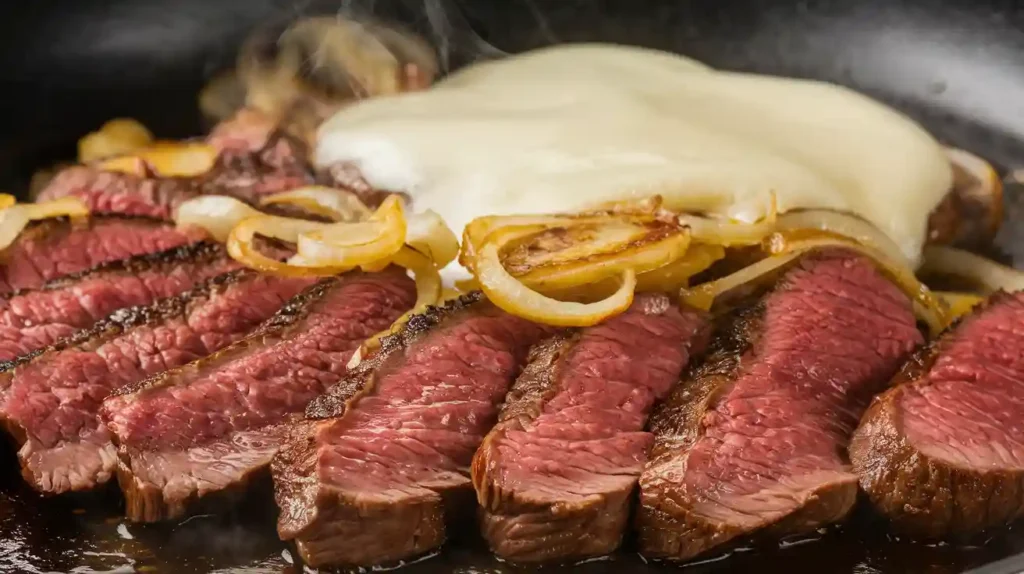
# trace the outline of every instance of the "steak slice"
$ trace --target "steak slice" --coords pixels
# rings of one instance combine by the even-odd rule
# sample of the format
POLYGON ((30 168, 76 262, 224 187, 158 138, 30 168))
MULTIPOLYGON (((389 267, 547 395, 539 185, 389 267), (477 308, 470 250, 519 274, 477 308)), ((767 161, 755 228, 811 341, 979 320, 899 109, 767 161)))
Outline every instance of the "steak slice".
POLYGON ((891 520, 897 530, 922 539, 951 538, 965 539, 1024 516, 1024 324, 1024 293, 999 293, 910 361, 895 379, 893 388, 874 400, 851 441, 850 456, 862 487, 878 511, 891 520))
POLYGON ((473 454, 494 422, 502 400, 526 358, 530 346, 551 330, 500 311, 476 293, 412 318, 403 331, 383 341, 380 352, 357 367, 343 382, 312 402, 306 412, 309 419, 293 426, 287 444, 272 463, 276 499, 281 511, 277 529, 282 540, 294 540, 306 565, 371 566, 412 557, 439 547, 446 537, 446 522, 473 508, 469 468, 473 454))
POLYGON ((4 264, 0 270, 0 295, 16 290, 36 288, 53 279, 86 270, 101 264, 138 255, 160 251, 199 241, 206 237, 205 232, 197 228, 179 230, 163 222, 145 218, 108 217, 91 217, 87 224, 74 224, 67 220, 49 220, 35 224, 26 229, 4 253, 4 264))
POLYGON ((119 390, 102 404, 100 415, 112 432, 119 451, 118 480, 127 501, 126 514, 130 520, 150 522, 181 517, 204 506, 208 497, 215 501, 244 491, 248 484, 265 472, 284 435, 285 423, 299 418, 307 403, 345 375, 353 351, 367 338, 387 327, 415 303, 415 289, 411 280, 398 269, 372 274, 355 273, 322 281, 292 299, 281 311, 249 336, 211 356, 119 390))
POLYGON ((857 480, 843 455, 850 435, 869 400, 898 369, 901 361, 922 341, 907 297, 880 274, 870 260, 841 251, 808 255, 786 274, 771 294, 720 324, 707 361, 695 370, 671 394, 651 418, 656 442, 640 479, 641 497, 636 520, 641 553, 651 557, 682 561, 757 534, 776 536, 801 535, 844 518, 856 503, 857 480))
POLYGON ((116 453, 108 430, 97 416, 101 403, 113 390, 208 355, 236 341, 274 314, 287 300, 312 283, 311 279, 271 277, 249 270, 240 270, 212 278, 188 292, 161 300, 150 306, 123 309, 96 325, 31 356, 19 360, 0 373, 0 379, 9 390, 0 409, 0 417, 20 448, 18 453, 25 479, 37 490, 49 494, 91 489, 107 482, 116 467, 116 453))
POLYGON ((503 559, 519 562, 545 562, 578 560, 610 553, 619 546, 630 512, 632 495, 654 437, 644 430, 652 405, 666 396, 679 379, 691 356, 703 352, 711 332, 703 314, 675 307, 665 295, 639 295, 628 311, 597 326, 547 340, 531 350, 530 361, 510 391, 496 425, 473 458, 473 481, 482 511, 482 530, 492 550, 503 559))
POLYGON ((82 273, 70 275, 48 283, 39 289, 15 292, 0 298, 0 362, 8 361, 50 345, 82 328, 89 327, 119 309, 148 304, 158 299, 175 295, 189 289, 201 281, 239 267, 218 245, 202 242, 151 254, 142 255, 107 263, 82 273))
POLYGON ((306 163, 303 145, 276 131, 264 140, 262 149, 252 150, 228 148, 222 150, 212 168, 206 173, 192 177, 160 177, 151 174, 143 176, 118 172, 104 171, 89 165, 78 165, 61 170, 39 194, 39 202, 69 196, 80 197, 94 213, 112 213, 170 219, 178 205, 202 194, 218 194, 229 195, 250 203, 257 203, 261 196, 290 189, 311 183, 313 178, 310 168, 306 163))

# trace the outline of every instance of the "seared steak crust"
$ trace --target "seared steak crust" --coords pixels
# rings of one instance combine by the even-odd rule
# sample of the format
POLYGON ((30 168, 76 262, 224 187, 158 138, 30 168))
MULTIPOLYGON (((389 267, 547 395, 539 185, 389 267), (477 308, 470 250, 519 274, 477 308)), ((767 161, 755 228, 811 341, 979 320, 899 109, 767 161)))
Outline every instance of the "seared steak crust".
POLYGON ((15 360, 0 375, 1 385, 10 389, 0 407, 0 417, 20 448, 18 452, 25 478, 35 489, 48 494, 90 489, 106 482, 112 476, 117 460, 108 430, 97 417, 101 401, 114 389, 214 352, 237 340, 275 312, 284 302, 312 281, 307 279, 267 277, 250 270, 239 270, 213 278, 183 294, 161 300, 149 306, 122 309, 101 322, 47 348, 15 360))
POLYGON ((891 520, 898 531, 921 539, 969 538, 1024 516, 1024 408, 1020 399, 1024 382, 1024 294, 998 293, 912 359, 893 380, 893 388, 875 399, 850 442, 850 457, 862 487, 878 511, 891 520))
POLYGON ((595 327, 550 339, 532 349, 529 363, 509 393, 497 424, 473 458, 473 479, 481 509, 483 533, 493 551, 504 559, 520 562, 546 562, 578 560, 610 553, 618 547, 626 526, 635 487, 654 437, 643 430, 654 402, 663 398, 678 380, 690 357, 703 351, 711 332, 702 313, 676 308, 665 295, 639 295, 630 310, 595 327))
POLYGON ((198 242, 206 237, 206 232, 196 228, 179 230, 164 222, 147 218, 129 218, 117 216, 95 216, 83 223, 73 223, 66 219, 46 220, 29 226, 3 254, 3 265, 0 271, 0 294, 18 290, 36 288, 62 276, 83 271, 105 263, 143 254, 162 251, 186 244, 198 242))
POLYGON ((0 298, 0 368, 6 368, 5 362, 47 346, 83 328, 93 325, 118 309, 150 303, 158 299, 175 295, 189 289, 199 282, 238 267, 217 244, 202 242, 106 263, 89 270, 65 276, 47 283, 38 289, 17 291, 0 298))
POLYGON ((350 356, 363 340, 386 328, 415 302, 414 284, 401 270, 390 269, 377 274, 354 273, 321 281, 300 294, 246 338, 210 356, 122 388, 105 400, 100 413, 118 445, 118 480, 127 501, 126 514, 130 520, 148 522, 181 517, 212 503, 240 494, 264 472, 282 440, 285 424, 299 417, 309 401, 345 375, 350 356))
POLYGON ((328 565, 366 566, 390 563, 436 549, 445 540, 447 524, 473 507, 469 471, 472 455, 495 419, 500 404, 532 344, 551 330, 500 311, 476 293, 412 317, 404 329, 383 341, 381 350, 326 394, 311 403, 306 412, 308 420, 295 425, 286 444, 272 464, 276 499, 281 510, 277 529, 283 540, 294 540, 304 562, 314 567, 328 565))
POLYGON ((778 536, 803 534, 846 517, 856 500, 857 484, 843 455, 849 436, 868 401, 923 338, 916 328, 909 300, 865 259, 838 251, 804 257, 760 303, 720 320, 707 361, 692 371, 652 416, 655 444, 640 480, 641 498, 636 520, 642 553, 651 557, 683 561, 740 539, 762 533, 778 536))

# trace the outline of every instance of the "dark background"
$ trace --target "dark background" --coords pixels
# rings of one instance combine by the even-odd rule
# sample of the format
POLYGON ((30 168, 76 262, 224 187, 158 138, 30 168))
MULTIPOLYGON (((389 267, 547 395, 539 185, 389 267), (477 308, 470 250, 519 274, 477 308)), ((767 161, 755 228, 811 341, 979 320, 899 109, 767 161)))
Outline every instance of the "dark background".
POLYGON ((555 42, 598 41, 633 43, 685 53, 721 67, 827 79, 850 85, 886 99, 925 121, 939 136, 972 148, 1003 164, 1024 163, 1020 142, 1024 140, 1024 3, 1010 0, 803 0, 691 0, 669 1, 617 0, 347 0, 297 2, 289 0, 15 0, 0 2, 0 187, 20 182, 41 160, 70 153, 73 140, 113 116, 135 116, 165 137, 195 134, 201 129, 194 96, 208 76, 231 62, 239 41, 253 26, 304 14, 356 11, 368 12, 413 26, 444 47, 454 67, 486 53, 478 37, 500 50, 512 52, 555 42), (428 4, 446 14, 448 23, 428 17, 428 4))

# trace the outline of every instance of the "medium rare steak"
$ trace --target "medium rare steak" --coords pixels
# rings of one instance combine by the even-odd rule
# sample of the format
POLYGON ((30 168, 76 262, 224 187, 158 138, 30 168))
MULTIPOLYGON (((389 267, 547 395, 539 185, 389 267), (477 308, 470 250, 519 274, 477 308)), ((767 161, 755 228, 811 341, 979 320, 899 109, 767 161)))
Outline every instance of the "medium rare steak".
POLYGON ((636 520, 641 553, 651 557, 682 561, 762 532, 771 536, 800 535, 846 517, 857 497, 857 481, 843 454, 850 435, 872 394, 882 388, 908 354, 922 341, 907 296, 883 277, 869 260, 842 251, 805 256, 763 300, 715 326, 718 331, 706 362, 692 371, 652 416, 655 444, 640 480, 641 496, 636 520))
POLYGON ((39 202, 67 196, 80 197, 95 213, 112 213, 170 219, 178 205, 199 195, 208 194, 230 195, 251 203, 257 203, 261 196, 298 187, 312 182, 312 175, 302 153, 300 144, 281 134, 275 134, 267 139, 262 149, 250 151, 223 150, 211 170, 196 177, 160 177, 151 174, 146 176, 101 170, 93 166, 81 165, 70 167, 58 173, 39 195, 39 202))
POLYGON ((0 408, 0 418, 16 441, 24 477, 37 490, 50 494, 90 489, 108 481, 116 466, 116 453, 108 430, 97 416, 101 402, 113 390, 208 355, 236 341, 274 314, 287 300, 312 283, 312 279, 269 277, 250 270, 239 270, 213 278, 187 292, 161 300, 150 306, 124 309, 93 326, 42 351, 16 361, 0 374, 1 385, 10 388, 0 408))
POLYGON ((644 430, 653 403, 665 397, 678 380, 691 356, 702 352, 710 335, 709 326, 703 314, 674 306, 666 295, 640 295, 628 311, 597 326, 547 340, 531 350, 530 361, 508 395, 497 425, 489 434, 473 459, 473 481, 482 511, 482 531, 494 553, 505 559, 523 563, 578 560, 610 553, 619 546, 629 515, 633 492, 654 437, 644 430))
POLYGON ((82 273, 69 275, 51 282, 36 290, 14 292, 0 298, 0 362, 11 360, 54 343, 59 339, 94 324, 119 309, 148 304, 158 299, 178 294, 209 278, 239 267, 218 245, 202 242, 151 254, 142 255, 107 263, 82 273))
POLYGON ((446 522, 473 508, 469 468, 473 454, 495 420, 500 404, 526 357, 529 347, 550 330, 498 310, 476 293, 412 318, 401 332, 385 340, 379 353, 359 365, 344 381, 313 402, 306 411, 308 420, 294 426, 287 445, 273 461, 275 496, 281 511, 277 529, 282 540, 294 540, 305 563, 314 567, 327 565, 370 566, 412 557, 437 548, 446 538, 446 522))
POLYGON ((163 222, 145 218, 101 217, 91 217, 87 223, 74 224, 66 220, 49 220, 35 224, 26 229, 4 253, 4 262, 0 272, 0 294, 22 289, 36 288, 58 277, 83 271, 104 263, 142 254, 155 252, 202 240, 207 234, 197 228, 179 230, 163 222))
POLYGON ((917 355, 894 380, 893 388, 874 400, 851 441, 850 456, 863 489, 878 510, 900 531, 919 538, 968 538, 990 528, 1004 525, 1024 516, 1024 329, 1024 293, 997 293, 986 304, 917 355))
POLYGON ((250 482, 265 472, 284 435, 285 424, 300 417, 308 402, 344 376, 353 351, 367 338, 383 330, 415 303, 415 285, 401 270, 391 269, 375 274, 354 273, 320 282, 297 296, 251 335, 207 358, 161 374, 121 390, 102 404, 101 416, 114 435, 119 454, 118 479, 127 501, 126 514, 130 520, 148 522, 181 517, 201 507, 212 494, 215 501, 243 491, 250 482))

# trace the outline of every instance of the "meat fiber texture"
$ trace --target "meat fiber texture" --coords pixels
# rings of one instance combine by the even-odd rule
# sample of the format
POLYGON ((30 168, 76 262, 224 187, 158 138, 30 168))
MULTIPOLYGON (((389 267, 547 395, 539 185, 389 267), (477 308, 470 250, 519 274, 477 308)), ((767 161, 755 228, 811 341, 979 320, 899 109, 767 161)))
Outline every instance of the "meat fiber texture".
POLYGON ((1024 516, 1024 301, 1024 294, 999 293, 909 362, 893 382, 893 388, 874 400, 851 441, 850 455, 864 491, 879 512, 891 520, 897 531, 917 538, 969 540, 1024 516))
POLYGON ((17 452, 25 479, 39 492, 53 494, 92 489, 105 483, 113 476, 117 458, 110 433, 97 415, 102 402, 112 391, 163 371, 202 358, 238 340, 276 312, 290 298, 312 283, 312 279, 271 277, 249 270, 239 270, 214 278, 181 295, 161 300, 150 306, 124 309, 89 329, 14 364, 0 374, 0 379, 9 390, 0 406, 0 418, 20 448, 17 452))
POLYGON ((857 498, 857 480, 844 454, 850 436, 871 396, 882 388, 912 350, 922 341, 907 297, 884 277, 869 260, 842 251, 805 256, 764 299, 719 324, 708 359, 681 383, 651 419, 656 442, 640 480, 640 502, 636 519, 641 553, 654 558, 686 560, 756 536, 777 537, 802 535, 846 517, 857 498))
POLYGON ((74 166, 61 171, 40 193, 39 202, 69 196, 81 198, 94 213, 112 213, 170 219, 180 204, 199 195, 210 194, 229 195, 254 204, 264 195, 284 191, 312 183, 312 174, 306 159, 307 152, 303 144, 276 130, 265 121, 252 119, 259 115, 250 112, 223 123, 211 134, 209 141, 219 152, 216 162, 208 172, 191 177, 161 177, 151 173, 144 176, 101 170, 92 165, 74 166))
POLYGON ((294 425, 286 446, 273 461, 275 496, 281 511, 277 529, 282 539, 294 540, 304 563, 313 566, 373 566, 410 558, 438 548, 446 538, 447 525, 472 517, 474 507, 469 468, 473 454, 494 422, 503 399, 532 346, 551 330, 498 310, 476 293, 412 318, 401 332, 383 342, 382 350, 307 409, 307 421, 294 425))
POLYGON ((644 431, 651 408, 675 386, 692 355, 702 353, 709 337, 709 325, 704 313, 676 307, 666 295, 639 295, 629 310, 599 325, 548 340, 532 349, 529 363, 507 397, 498 422, 474 457, 473 480, 482 512, 482 531, 492 550, 503 559, 519 562, 570 562, 607 554, 619 547, 629 519, 633 494, 654 436, 644 431))
POLYGON ((0 361, 10 361, 50 345, 105 318, 118 309, 149 304, 159 299, 179 294, 200 282, 239 267, 219 246, 208 243, 200 243, 104 264, 86 272, 61 278, 38 289, 13 293, 0 299, 0 361))
POLYGON ((48 282, 63 276, 81 272, 105 263, 143 254, 164 251, 175 247, 200 241, 206 237, 206 233, 198 228, 179 230, 164 222, 146 218, 99 217, 90 217, 88 223, 73 223, 67 220, 49 220, 30 226, 5 250, 3 266, 0 270, 0 295, 19 290, 37 288, 48 282))
POLYGON ((366 338, 386 329, 415 303, 415 286, 402 270, 392 268, 375 274, 352 273, 320 282, 293 298, 281 311, 246 338, 208 357, 150 378, 107 398, 101 408, 101 417, 111 431, 118 447, 118 481, 126 499, 126 514, 130 520, 148 522, 179 518, 203 509, 233 502, 263 475, 283 439, 286 424, 299 418, 308 402, 344 377, 351 355, 366 338))

